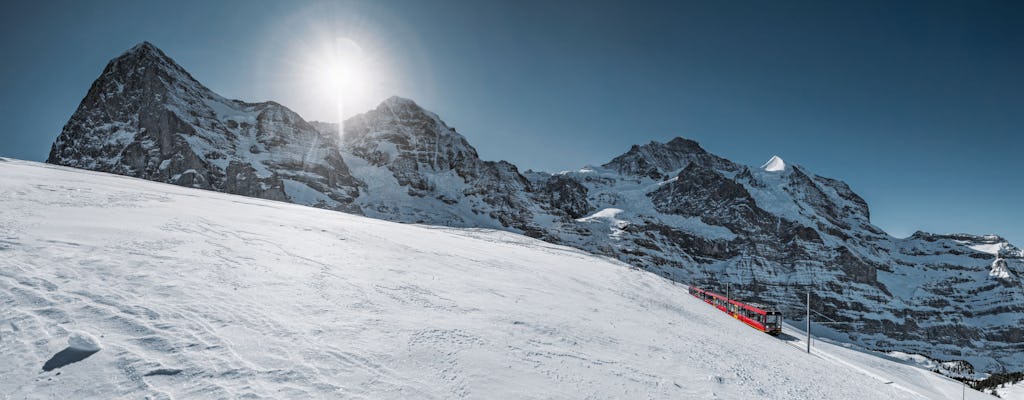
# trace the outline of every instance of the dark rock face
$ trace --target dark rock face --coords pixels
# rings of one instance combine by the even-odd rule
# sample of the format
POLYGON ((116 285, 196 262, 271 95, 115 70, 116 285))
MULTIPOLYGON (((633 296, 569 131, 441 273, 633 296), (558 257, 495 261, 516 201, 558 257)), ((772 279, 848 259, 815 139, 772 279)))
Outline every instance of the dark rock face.
POLYGON ((353 202, 358 195, 357 185, 337 149, 336 139, 322 134, 292 111, 276 103, 247 103, 222 98, 196 81, 180 66, 151 44, 143 43, 110 62, 90 90, 53 145, 47 162, 131 176, 190 187, 356 212, 353 202))
POLYGON ((778 305, 790 321, 802 319, 804 295, 811 290, 813 310, 840 322, 829 326, 828 335, 870 348, 922 354, 941 360, 962 360, 980 372, 1024 369, 1024 252, 997 236, 916 234, 906 239, 893 238, 870 223, 869 205, 842 181, 818 176, 796 165, 761 170, 740 165, 705 151, 696 142, 681 138, 635 146, 602 166, 555 174, 522 172, 512 163, 483 161, 465 137, 411 100, 394 97, 340 125, 306 121, 280 104, 231 101, 212 93, 156 48, 146 42, 109 63, 54 144, 48 162, 193 187, 335 209, 400 222, 508 230, 611 257, 680 282, 723 291, 727 283, 735 297, 778 305))
POLYGON ((754 200, 744 186, 699 163, 690 163, 677 175, 677 179, 648 194, 656 210, 660 212, 701 218, 704 222, 714 225, 724 226, 735 232, 752 233, 776 222, 776 217, 759 208, 754 200))
POLYGON ((814 175, 795 165, 780 171, 754 170, 711 157, 692 146, 678 146, 674 161, 665 159, 667 145, 636 146, 604 167, 611 169, 563 174, 561 179, 574 179, 587 188, 588 204, 596 210, 620 209, 607 235, 599 233, 605 228, 589 221, 556 227, 556 240, 620 259, 672 279, 725 292, 726 282, 738 297, 779 305, 790 318, 800 318, 804 292, 812 290, 814 310, 839 322, 830 326, 830 336, 872 348, 922 354, 943 360, 966 360, 983 370, 1024 368, 1024 343, 1007 339, 1019 337, 1024 321, 1024 294, 1019 275, 1024 266, 1021 250, 994 236, 916 234, 908 239, 894 239, 870 223, 868 204, 841 181, 814 175), (637 200, 641 194, 649 200, 648 206, 637 200), (678 172, 666 173, 673 166, 678 172))
POLYGON ((510 229, 524 233, 536 232, 540 229, 532 223, 533 205, 530 199, 531 185, 515 166, 505 161, 494 162, 481 160, 476 151, 461 134, 449 127, 434 114, 425 110, 411 100, 392 96, 374 110, 353 117, 345 121, 342 147, 350 159, 361 159, 364 165, 356 175, 364 174, 368 185, 361 203, 375 217, 405 222, 434 223, 456 226, 481 226, 510 229), (392 205, 396 198, 382 198, 374 188, 390 185, 379 180, 380 171, 390 175, 411 199, 392 205))
POLYGON ((560 175, 552 175, 545 183, 544 188, 545 200, 550 208, 562 211, 571 219, 575 219, 583 217, 593 211, 587 200, 587 196, 588 192, 587 188, 578 182, 560 175))
POLYGON ((670 173, 678 170, 693 162, 722 169, 732 170, 738 167, 735 164, 707 152, 694 141, 678 137, 664 144, 653 142, 643 145, 635 145, 627 152, 613 159, 602 167, 613 170, 623 175, 649 178, 657 180, 667 179, 670 173))

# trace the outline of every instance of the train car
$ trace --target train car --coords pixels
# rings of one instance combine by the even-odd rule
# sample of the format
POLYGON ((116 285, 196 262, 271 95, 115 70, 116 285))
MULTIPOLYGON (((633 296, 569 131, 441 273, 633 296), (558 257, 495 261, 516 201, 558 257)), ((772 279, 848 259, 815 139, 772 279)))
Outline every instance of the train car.
POLYGON ((694 286, 689 286, 689 293, 698 298, 754 328, 763 332, 773 335, 777 335, 781 333, 781 326, 782 320, 781 313, 776 309, 772 307, 756 303, 745 303, 725 297, 716 293, 704 290, 694 286))

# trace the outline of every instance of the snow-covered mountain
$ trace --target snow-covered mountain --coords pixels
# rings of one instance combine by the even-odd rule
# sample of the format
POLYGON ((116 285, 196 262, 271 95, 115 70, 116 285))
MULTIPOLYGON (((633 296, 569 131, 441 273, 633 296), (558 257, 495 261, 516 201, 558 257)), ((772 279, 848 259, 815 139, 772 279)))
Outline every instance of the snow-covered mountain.
MULTIPOLYGON (((686 293, 686 287, 604 257, 502 231, 402 224, 272 201, 191 189, 109 174, 0 158, 0 333, 0 398, 153 398, 290 398, 449 399, 482 398, 553 399, 606 398, 757 399, 961 399, 962 384, 922 369, 820 341, 806 355, 798 333, 788 326, 779 339, 760 333, 686 293)), ((992 397, 967 389, 966 399, 987 399, 992 397)))
POLYGON ((145 41, 109 63, 92 87, 53 145, 47 162, 56 164, 139 177, 162 182, 347 211, 358 211, 353 205, 357 184, 339 153, 335 136, 325 136, 291 110, 274 102, 250 103, 223 98, 196 81, 188 72, 150 43, 145 41))
POLYGON ((606 164, 557 173, 520 171, 511 163, 483 161, 465 137, 413 101, 395 97, 341 124, 310 123, 275 103, 250 104, 221 98, 190 78, 182 68, 153 47, 145 43, 111 62, 55 143, 49 162, 195 187, 354 212, 385 220, 457 227, 502 229, 612 257, 678 282, 698 284, 747 298, 780 305, 790 321, 802 320, 805 292, 811 291, 816 320, 834 319, 819 332, 869 349, 926 355, 938 362, 966 361, 963 373, 1024 369, 1024 253, 998 236, 916 234, 900 240, 871 224, 868 204, 842 181, 820 176, 774 155, 761 169, 740 165, 706 151, 696 142, 681 138, 635 146, 606 164), (272 124, 245 123, 238 110, 247 110, 257 120, 266 113, 272 124), (239 186, 238 182, 255 182, 259 185, 239 186), (240 180, 237 171, 251 171, 240 180))
MULTIPOLYGON (((346 120, 341 138, 345 159, 352 163, 353 175, 363 178, 366 183, 357 202, 366 215, 390 220, 456 226, 507 228, 529 231, 532 215, 529 183, 512 163, 482 161, 475 150, 462 135, 446 125, 438 116, 421 108, 411 100, 392 96, 375 109, 346 120)), ((338 136, 337 125, 327 127, 323 132, 328 136, 338 136)))

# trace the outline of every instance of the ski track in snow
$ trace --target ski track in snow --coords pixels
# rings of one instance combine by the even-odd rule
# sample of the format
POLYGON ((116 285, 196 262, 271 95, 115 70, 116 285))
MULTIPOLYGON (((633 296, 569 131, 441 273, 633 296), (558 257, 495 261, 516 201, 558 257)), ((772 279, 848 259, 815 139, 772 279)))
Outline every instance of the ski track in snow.
MULTIPOLYGON (((671 398, 876 399, 960 398, 960 384, 922 370, 825 343, 825 357, 808 357, 789 343, 755 331, 688 295, 685 287, 610 260, 506 232, 405 225, 288 204, 176 187, 142 180, 7 159, 0 168, 0 329, 0 398, 421 398, 671 398), (103 346, 88 358, 45 372, 42 365, 67 345, 72 332, 87 332, 103 346)), ((971 390, 968 398, 989 398, 971 390)))

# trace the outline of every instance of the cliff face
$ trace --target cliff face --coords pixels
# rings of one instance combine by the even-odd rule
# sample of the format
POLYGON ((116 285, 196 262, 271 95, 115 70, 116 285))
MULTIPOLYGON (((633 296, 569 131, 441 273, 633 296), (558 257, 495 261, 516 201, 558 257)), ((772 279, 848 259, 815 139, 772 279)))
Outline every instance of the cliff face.
POLYGON ((802 319, 806 291, 812 291, 812 305, 820 322, 827 317, 839 322, 816 327, 820 334, 872 348, 922 354, 942 361, 966 360, 979 371, 1024 368, 1021 357, 1024 352, 1024 291, 1019 273, 1024 269, 1022 251, 997 236, 916 234, 906 239, 893 238, 871 224, 868 204, 842 181, 818 176, 795 164, 780 168, 755 169, 706 156, 701 149, 691 146, 691 154, 681 154, 670 144, 651 143, 644 149, 652 160, 631 162, 644 167, 625 172, 615 163, 559 174, 561 180, 573 180, 585 187, 587 207, 597 212, 581 219, 563 219, 549 230, 556 241, 611 256, 681 282, 695 284, 724 292, 728 284, 734 296, 779 305, 790 320, 802 319), (678 169, 667 172, 651 165, 670 165, 678 169), (665 159, 683 160, 676 164, 664 164, 665 159))
POLYGON ((49 162, 187 186, 329 208, 400 222, 507 230, 613 257, 670 279, 723 291, 728 284, 736 297, 779 305, 790 320, 800 320, 806 291, 811 291, 814 311, 838 322, 817 328, 822 334, 871 348, 921 354, 940 360, 967 360, 979 371, 1024 370, 1024 291, 1020 275, 1024 269, 1024 252, 996 236, 916 234, 906 239, 893 238, 871 224, 868 204, 842 181, 819 176, 774 156, 762 169, 743 166, 705 151, 697 142, 681 138, 635 146, 602 166, 554 174, 519 170, 514 164, 481 160, 466 138, 409 99, 390 98, 374 109, 338 124, 310 123, 279 104, 230 101, 208 90, 154 46, 145 43, 110 62, 54 144, 49 162))
POLYGON ((357 186, 338 150, 336 138, 323 135, 298 115, 285 107, 273 102, 251 103, 225 99, 209 90, 160 50, 148 43, 142 43, 110 62, 95 82, 53 145, 47 162, 113 173, 180 185, 353 212, 359 212, 353 202, 358 193, 357 186))

